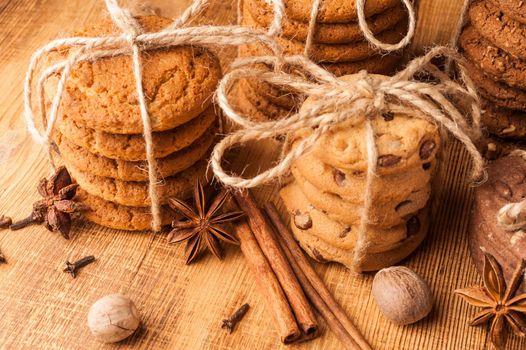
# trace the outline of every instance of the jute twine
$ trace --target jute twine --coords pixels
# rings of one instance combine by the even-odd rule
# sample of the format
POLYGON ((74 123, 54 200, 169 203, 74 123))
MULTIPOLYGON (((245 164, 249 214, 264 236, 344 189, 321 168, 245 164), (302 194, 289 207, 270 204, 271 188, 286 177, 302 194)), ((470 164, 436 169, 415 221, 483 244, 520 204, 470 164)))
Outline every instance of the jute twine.
POLYGON ((335 126, 345 121, 364 123, 367 165, 366 183, 357 241, 353 254, 353 265, 358 272, 368 245, 365 233, 371 201, 371 187, 378 159, 375 142, 374 119, 389 111, 397 112, 404 111, 413 117, 426 119, 446 129, 462 143, 472 158, 472 178, 478 180, 484 177, 484 161, 471 140, 480 138, 480 111, 478 98, 473 83, 465 73, 462 57, 455 51, 446 47, 435 47, 424 56, 412 60, 405 69, 392 77, 382 77, 362 71, 351 81, 343 81, 318 66, 304 56, 292 56, 284 58, 284 64, 301 74, 289 74, 271 69, 276 65, 276 57, 262 57, 241 59, 236 62, 233 70, 222 79, 217 92, 217 100, 227 118, 242 127, 218 143, 212 152, 211 165, 218 180, 226 185, 241 188, 251 188, 268 183, 287 174, 294 162, 313 147, 323 134, 335 126), (314 97, 314 102, 287 119, 263 122, 254 122, 234 109, 227 96, 230 89, 237 80, 244 78, 257 79, 314 97), (225 152, 231 148, 248 142, 290 135, 305 128, 312 130, 311 134, 297 143, 296 147, 284 151, 276 165, 251 178, 244 178, 230 173, 223 169, 222 162, 225 152), (431 60, 439 56, 449 57, 459 65, 459 82, 454 81, 432 64, 431 60), (453 95, 470 105, 470 115, 466 117, 447 98, 453 95), (432 78, 427 82, 417 81, 414 76, 424 73, 432 78), (253 68, 255 63, 264 63, 269 69, 253 68))
POLYGON ((152 227, 155 232, 161 228, 160 202, 156 187, 160 181, 156 171, 157 164, 153 151, 151 122, 142 85, 141 51, 164 48, 179 45, 206 44, 223 45, 239 45, 251 42, 260 42, 270 48, 276 57, 281 57, 281 50, 273 38, 279 31, 284 10, 282 3, 275 3, 274 8, 275 14, 273 23, 267 32, 239 26, 185 26, 186 23, 207 5, 208 0, 197 0, 177 19, 168 27, 158 32, 145 33, 128 9, 121 8, 115 0, 105 0, 105 4, 111 19, 121 33, 102 37, 73 37, 54 40, 36 51, 31 58, 24 84, 24 117, 29 131, 33 139, 47 148, 50 164, 55 168, 51 148, 51 138, 58 114, 64 90, 72 69, 78 62, 95 61, 103 58, 129 54, 133 58, 130 68, 133 72, 136 83, 137 98, 140 111, 148 165, 149 195, 151 201, 152 227), (40 60, 51 51, 65 48, 72 49, 72 53, 62 61, 46 68, 33 86, 34 76, 40 60), (43 87, 47 79, 54 75, 60 76, 49 114, 46 116, 43 99, 43 87), (32 102, 33 88, 36 89, 38 113, 42 122, 41 130, 37 127, 32 102))

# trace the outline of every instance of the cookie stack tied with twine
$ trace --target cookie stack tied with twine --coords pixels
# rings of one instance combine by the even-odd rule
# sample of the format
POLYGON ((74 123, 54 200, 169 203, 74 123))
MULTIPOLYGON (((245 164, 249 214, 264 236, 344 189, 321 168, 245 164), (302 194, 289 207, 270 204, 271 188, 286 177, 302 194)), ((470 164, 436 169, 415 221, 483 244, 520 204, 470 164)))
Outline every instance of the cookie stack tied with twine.
MULTIPOLYGON (((408 44, 413 35, 415 22, 413 10, 410 3, 405 0, 403 5, 399 0, 380 1, 376 0, 362 1, 325 1, 283 0, 278 7, 284 11, 280 26, 274 34, 285 55, 299 55, 303 54, 337 76, 352 74, 361 70, 386 75, 393 73, 400 64, 402 57, 402 48, 408 44)), ((256 79, 240 80, 231 93, 233 100, 238 100, 237 107, 256 120, 283 118, 296 111, 302 100, 296 91, 284 90, 256 79)), ((275 9, 266 0, 243 0, 240 4, 240 24, 251 28, 272 30, 276 20, 275 9)), ((239 57, 264 56, 270 54, 270 50, 259 42, 239 46, 239 57)))
POLYGON ((166 205, 168 197, 184 198, 189 195, 196 178, 205 176, 208 151, 214 140, 218 122, 210 101, 221 76, 219 61, 210 51, 195 45, 235 45, 252 41, 264 42, 278 53, 279 49, 267 32, 258 32, 237 26, 191 26, 186 23, 207 5, 208 0, 197 0, 175 21, 153 16, 134 18, 128 10, 120 7, 116 0, 104 0, 111 20, 88 27, 69 38, 54 40, 35 52, 31 58, 24 86, 24 118, 34 140, 46 147, 51 165, 55 169, 54 152, 58 149, 71 174, 80 186, 77 199, 92 207, 85 215, 89 220, 108 227, 130 230, 160 229, 171 220, 166 205), (37 118, 34 109, 39 111, 37 118))
MULTIPOLYGON (((430 194, 430 181, 436 164, 436 155, 441 142, 439 131, 442 127, 463 144, 472 158, 474 180, 483 178, 483 160, 472 140, 480 137, 480 113, 473 85, 460 64, 460 83, 452 80, 430 62, 441 55, 461 64, 462 60, 457 53, 448 48, 436 47, 424 56, 414 60, 402 71, 392 78, 363 72, 339 79, 302 56, 285 57, 286 72, 299 70, 300 74, 289 74, 272 66, 265 72, 251 67, 255 59, 247 59, 238 63, 238 68, 224 77, 218 90, 218 101, 226 116, 243 127, 226 137, 215 146, 211 162, 216 177, 226 185, 242 188, 252 188, 280 178, 292 171, 294 181, 281 190, 281 195, 291 216, 291 227, 298 241, 314 259, 340 262, 357 271, 375 270, 393 264, 410 254, 426 236, 430 209, 427 205, 430 194), (251 121, 231 104, 226 93, 236 80, 247 77, 257 77, 265 82, 300 91, 309 96, 298 113, 287 119, 260 123, 251 121), (278 164, 252 178, 239 177, 223 169, 222 159, 225 151, 240 144, 285 135, 289 141, 278 164), (452 94, 472 106, 467 118, 448 99, 452 94), (425 72, 433 76, 436 82, 419 82, 414 77, 425 72)), ((281 60, 277 57, 275 62, 278 66, 281 60)))
POLYGON ((468 23, 463 29, 458 42, 468 62, 468 71, 481 97, 482 119, 482 124, 491 136, 491 140, 485 144, 484 152, 490 159, 507 153, 516 146, 507 142, 523 141, 526 136, 526 4, 520 5, 521 1, 495 0, 478 0, 470 3, 467 12, 468 23))

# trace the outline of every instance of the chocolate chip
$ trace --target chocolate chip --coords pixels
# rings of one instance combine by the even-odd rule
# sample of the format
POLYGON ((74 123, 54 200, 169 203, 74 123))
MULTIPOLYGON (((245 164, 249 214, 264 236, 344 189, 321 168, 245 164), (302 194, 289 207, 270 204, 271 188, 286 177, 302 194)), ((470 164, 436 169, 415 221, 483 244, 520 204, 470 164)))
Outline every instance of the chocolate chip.
POLYGON ((513 196, 513 192, 509 185, 500 180, 497 180, 494 185, 496 192, 502 197, 507 200, 511 200, 513 196))
POLYGON ((334 181, 335 181, 337 185, 341 187, 345 186, 346 182, 346 174, 341 171, 337 169, 334 169, 333 174, 334 181))
POLYGON ((401 157, 399 156, 388 154, 390 155, 383 155, 379 157, 377 162, 378 166, 383 167, 391 167, 397 164, 401 161, 401 157))
POLYGON ((395 211, 399 211, 405 207, 411 204, 413 202, 410 200, 406 200, 401 202, 395 207, 395 211))
POLYGON ((339 234, 338 237, 341 238, 345 238, 351 231, 351 227, 347 227, 349 226, 345 227, 339 234))
POLYGON ((315 259, 320 262, 324 263, 328 261, 320 254, 320 253, 316 248, 312 248, 312 254, 313 254, 315 259))
POLYGON ((385 121, 392 121, 394 118, 394 113, 392 112, 386 112, 382 113, 382 116, 385 121))
POLYGON ((296 210, 294 214, 294 218, 293 218, 295 226, 299 229, 302 230, 306 230, 311 228, 312 226, 312 221, 310 215, 306 213, 304 214, 302 213, 298 210, 296 210))
POLYGON ((422 168, 425 170, 429 170, 431 167, 431 163, 429 162, 422 164, 422 168))
POLYGON ((436 143, 432 140, 427 140, 422 143, 422 144, 420 148, 419 155, 422 160, 426 160, 427 159, 431 156, 433 152, 436 147, 436 143))
POLYGON ((419 218, 417 216, 413 216, 408 220, 406 224, 407 234, 408 237, 417 234, 420 230, 421 226, 419 218))

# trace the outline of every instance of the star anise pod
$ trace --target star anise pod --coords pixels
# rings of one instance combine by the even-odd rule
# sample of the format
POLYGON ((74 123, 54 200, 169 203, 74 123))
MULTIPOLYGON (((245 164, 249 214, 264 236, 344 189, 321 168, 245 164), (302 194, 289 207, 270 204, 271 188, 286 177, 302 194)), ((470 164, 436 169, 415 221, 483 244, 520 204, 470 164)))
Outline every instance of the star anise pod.
POLYGON ((199 255, 203 248, 208 248, 217 258, 222 259, 222 247, 219 240, 234 244, 239 244, 237 237, 223 229, 224 224, 237 219, 243 215, 243 212, 237 211, 222 213, 221 208, 229 198, 229 193, 223 189, 211 202, 210 206, 207 208, 206 194, 200 181, 196 180, 194 187, 194 207, 189 206, 186 202, 173 198, 169 199, 169 204, 172 209, 183 217, 183 219, 172 223, 172 229, 167 238, 169 243, 178 243, 187 240, 186 251, 187 255, 186 264, 192 263, 199 255))
POLYGON ((495 347, 499 349, 504 347, 506 343, 509 330, 510 327, 516 335, 523 337, 526 335, 526 293, 514 297, 522 281, 526 264, 525 260, 521 260, 516 269, 508 286, 506 284, 501 267, 493 256, 489 254, 485 254, 485 258, 483 276, 484 286, 474 286, 470 288, 456 290, 455 293, 462 297, 465 301, 472 305, 482 308, 469 323, 470 327, 484 324, 491 321, 490 336, 491 341, 495 347))
POLYGON ((64 238, 69 239, 69 234, 71 227, 71 214, 89 209, 85 204, 74 201, 78 185, 73 183, 68 171, 65 167, 60 167, 50 179, 45 178, 41 179, 37 188, 39 193, 43 198, 34 203, 31 215, 25 219, 11 225, 11 230, 16 230, 32 224, 39 224, 43 223, 47 229, 53 232, 60 232, 64 238))

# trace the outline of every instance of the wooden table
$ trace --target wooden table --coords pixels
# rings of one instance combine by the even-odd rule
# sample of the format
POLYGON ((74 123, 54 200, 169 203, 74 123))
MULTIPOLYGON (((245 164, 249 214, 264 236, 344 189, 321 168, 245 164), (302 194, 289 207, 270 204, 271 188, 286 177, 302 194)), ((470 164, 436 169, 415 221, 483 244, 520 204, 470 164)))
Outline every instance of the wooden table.
MULTIPOLYGON (((196 264, 185 266, 182 245, 168 245, 163 236, 120 232, 80 222, 74 228, 74 236, 69 242, 39 226, 15 232, 0 230, 0 247, 9 263, 0 266, 0 349, 88 349, 120 347, 124 348, 217 349, 282 349, 261 297, 256 290, 254 280, 239 250, 229 248, 223 263, 208 254, 196 264), (143 327, 130 339, 119 345, 105 346, 95 342, 86 325, 87 312, 92 303, 103 295, 117 292, 124 293, 134 300, 142 314, 143 327), (251 309, 237 330, 231 336, 220 328, 221 320, 244 302, 250 303, 251 309), (89 254, 97 256, 97 262, 84 269, 75 280, 62 272, 65 260, 73 260, 89 254)), ((436 207, 428 239, 412 257, 404 262, 428 280, 436 299, 432 314, 423 321, 409 327, 398 327, 388 322, 381 316, 370 295, 372 275, 357 277, 338 265, 316 265, 317 269, 348 313, 376 349, 484 349, 489 346, 486 328, 469 328, 466 323, 475 311, 452 294, 453 289, 481 282, 468 255, 466 230, 471 194, 465 175, 469 167, 468 158, 458 145, 451 144, 439 175, 440 190, 435 192, 436 207)), ((43 151, 29 138, 22 121, 22 83, 30 54, 49 40, 102 16, 102 0, 0 0, 0 213, 19 219, 30 212, 32 202, 38 197, 36 187, 37 179, 49 173, 43 151)), ((421 0, 415 49, 449 41, 462 1, 439 0, 421 0)), ((217 0, 203 18, 216 23, 234 22, 235 12, 229 1, 217 0)), ((341 344, 324 325, 322 336, 310 343, 289 348, 320 349, 339 349, 341 344)), ((171 1, 167 4, 157 0, 167 15, 174 15, 190 1, 171 1)), ((265 188, 257 192, 259 200, 276 199, 273 188, 265 188)), ((254 147, 237 161, 241 164, 252 159, 263 150, 254 147)), ((508 349, 524 349, 526 342, 512 338, 508 349)), ((269 155, 262 155, 263 164, 269 155)))

